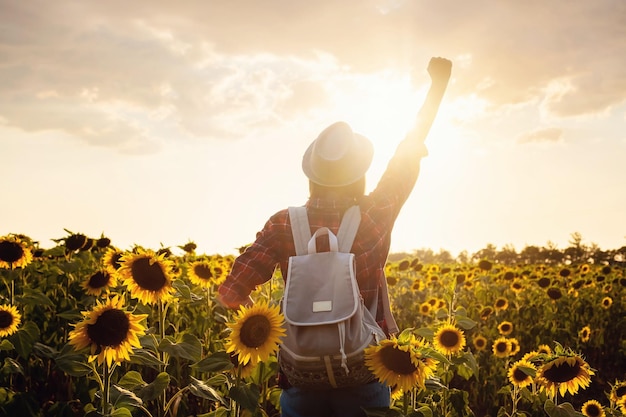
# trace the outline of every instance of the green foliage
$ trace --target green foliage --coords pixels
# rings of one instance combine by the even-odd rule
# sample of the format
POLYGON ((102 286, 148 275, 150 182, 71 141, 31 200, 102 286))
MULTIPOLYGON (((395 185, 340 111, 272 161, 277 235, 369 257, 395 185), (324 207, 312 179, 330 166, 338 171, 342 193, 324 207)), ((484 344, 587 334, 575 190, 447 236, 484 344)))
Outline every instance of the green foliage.
MULTIPOLYGON (((619 416, 618 408, 607 401, 610 383, 624 377, 619 371, 626 368, 625 267, 608 257, 586 264, 591 255, 579 243, 576 249, 562 254, 529 249, 521 254, 484 251, 461 262, 453 262, 449 256, 431 256, 432 262, 424 263, 407 255, 386 265, 392 306, 402 333, 397 337, 402 340, 415 336, 425 344, 418 349, 425 358, 437 360, 436 374, 426 380, 425 388, 402 394, 389 408, 366 410, 367 416, 412 417, 502 416, 545 415, 552 417, 579 416, 583 402, 593 398, 603 403, 607 416, 619 416), (512 364, 543 344, 562 351, 579 352, 595 371, 590 386, 556 399, 549 398, 537 386, 515 389, 506 375, 512 364), (466 345, 459 353, 443 354, 432 346, 436 331, 442 323, 452 324, 464 334, 466 345), (512 323, 513 332, 505 337, 516 339, 520 351, 503 359, 492 354, 491 345, 500 335, 498 325, 504 321, 512 323), (478 334, 488 341, 485 349, 478 349, 472 342, 478 334), (508 307, 495 309, 496 299, 505 298, 508 307), (590 331, 586 341, 579 332, 587 325, 590 331), (424 302, 432 306, 428 311, 419 309, 424 302), (549 294, 548 288, 556 289, 557 294, 549 294), (487 307, 492 308, 491 314, 483 314, 487 307)), ((104 295, 88 295, 83 286, 90 276, 104 269, 103 260, 108 247, 86 246, 71 251, 66 247, 67 236, 21 269, 0 269, 0 304, 17 306, 22 320, 16 330, 0 339, 0 415, 49 416, 184 416, 191 415, 220 417, 240 415, 278 416, 280 389, 277 385, 278 364, 274 355, 242 376, 242 367, 224 350, 232 314, 215 301, 216 284, 202 286, 191 282, 189 267, 197 259, 233 261, 219 255, 199 255, 193 252, 167 256, 174 266, 174 299, 148 306, 133 298, 120 280, 109 292, 123 297, 126 307, 135 314, 146 314, 147 333, 139 338, 141 347, 132 349, 130 359, 106 368, 90 358, 91 350, 76 351, 69 343, 69 334, 104 295)), ((279 301, 283 290, 282 277, 278 274, 254 293, 252 298, 279 301)), ((521 371, 534 377, 535 369, 521 367, 521 371)))

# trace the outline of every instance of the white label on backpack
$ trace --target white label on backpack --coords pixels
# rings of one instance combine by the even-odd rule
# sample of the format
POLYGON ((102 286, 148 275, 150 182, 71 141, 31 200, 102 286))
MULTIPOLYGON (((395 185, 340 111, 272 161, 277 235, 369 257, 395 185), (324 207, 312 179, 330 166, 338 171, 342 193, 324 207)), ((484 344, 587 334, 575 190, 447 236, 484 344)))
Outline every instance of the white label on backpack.
POLYGON ((332 311, 332 301, 328 300, 330 301, 319 301, 313 302, 313 312, 319 312, 332 311))

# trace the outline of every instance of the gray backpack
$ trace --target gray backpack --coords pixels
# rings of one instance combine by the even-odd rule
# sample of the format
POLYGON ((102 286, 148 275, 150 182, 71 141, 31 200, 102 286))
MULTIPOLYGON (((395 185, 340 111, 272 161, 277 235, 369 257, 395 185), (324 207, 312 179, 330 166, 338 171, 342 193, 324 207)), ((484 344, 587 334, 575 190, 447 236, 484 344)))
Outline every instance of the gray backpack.
MULTIPOLYGON (((386 337, 370 311, 366 308, 360 294, 355 274, 355 255, 350 252, 360 221, 360 211, 358 206, 352 206, 345 214, 336 237, 327 227, 320 228, 311 236, 305 207, 290 207, 289 212, 296 251, 296 255, 290 258, 282 303, 282 311, 285 317, 286 335, 280 347, 279 362, 281 369, 291 385, 311 389, 324 389, 360 385, 375 379, 364 363, 364 349, 386 337), (330 252, 316 252, 316 238, 328 236, 330 252)), ((398 331, 389 308, 387 288, 385 281, 382 286, 385 303, 385 316, 392 332, 398 331)))

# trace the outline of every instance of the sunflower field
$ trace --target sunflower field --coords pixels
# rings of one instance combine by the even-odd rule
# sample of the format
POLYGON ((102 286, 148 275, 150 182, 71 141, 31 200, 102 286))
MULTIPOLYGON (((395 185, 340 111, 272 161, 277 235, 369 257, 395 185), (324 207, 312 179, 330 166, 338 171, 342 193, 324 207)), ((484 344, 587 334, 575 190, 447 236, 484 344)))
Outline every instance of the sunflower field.
MULTIPOLYGON (((224 309, 215 299, 216 290, 229 271, 235 256, 197 253, 193 242, 173 248, 116 248, 107 237, 94 238, 68 231, 52 248, 42 248, 26 235, 10 234, 0 238, 0 416, 276 416, 280 415, 277 352, 284 332, 279 304, 283 288, 280 273, 252 294, 254 304, 236 311, 224 309)), ((527 257, 483 251, 461 260, 404 254, 389 258, 386 270, 392 309, 402 332, 366 349, 366 364, 373 375, 392 389, 392 406, 387 409, 366 410, 367 416, 493 416, 582 416, 593 417, 626 415, 626 251, 592 256, 572 250, 556 251, 552 247, 550 256, 527 257)))

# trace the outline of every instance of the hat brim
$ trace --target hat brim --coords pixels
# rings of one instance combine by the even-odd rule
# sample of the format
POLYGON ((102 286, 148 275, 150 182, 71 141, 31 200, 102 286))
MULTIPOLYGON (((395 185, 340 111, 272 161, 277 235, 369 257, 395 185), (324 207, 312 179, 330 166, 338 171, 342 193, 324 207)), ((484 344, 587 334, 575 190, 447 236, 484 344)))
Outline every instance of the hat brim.
POLYGON ((316 142, 319 138, 312 142, 306 150, 302 160, 302 169, 310 181, 323 186, 334 187, 339 187, 349 185, 354 183, 361 179, 365 175, 371 164, 373 157, 373 146, 370 140, 366 137, 357 133, 353 133, 354 137, 354 145, 350 151, 350 159, 347 161, 343 161, 341 172, 334 172, 314 167, 313 158, 313 151, 316 142))

